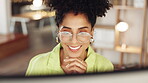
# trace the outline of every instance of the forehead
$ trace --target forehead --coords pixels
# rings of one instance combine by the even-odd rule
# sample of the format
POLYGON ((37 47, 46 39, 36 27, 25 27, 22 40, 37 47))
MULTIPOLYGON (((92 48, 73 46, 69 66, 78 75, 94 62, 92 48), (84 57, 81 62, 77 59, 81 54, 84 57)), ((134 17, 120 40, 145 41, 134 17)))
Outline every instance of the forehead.
POLYGON ((67 13, 64 18, 60 26, 65 26, 69 27, 73 29, 77 29, 81 27, 88 27, 88 29, 91 29, 91 25, 88 21, 87 17, 83 14, 80 13, 76 15, 73 13, 67 13))

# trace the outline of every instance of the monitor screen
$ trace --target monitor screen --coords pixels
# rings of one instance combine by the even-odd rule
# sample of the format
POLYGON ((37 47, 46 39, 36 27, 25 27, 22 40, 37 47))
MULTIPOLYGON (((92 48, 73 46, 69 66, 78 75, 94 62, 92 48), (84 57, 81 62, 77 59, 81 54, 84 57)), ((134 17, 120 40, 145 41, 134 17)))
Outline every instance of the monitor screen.
POLYGON ((5 82, 9 82, 13 81, 18 82, 22 81, 25 82, 41 82, 43 78, 44 82, 64 82, 65 80, 69 82, 122 82, 118 80, 128 80, 132 82, 141 82, 142 80, 146 80, 147 69, 148 63, 148 43, 147 39, 148 37, 147 6, 147 0, 91 0, 93 1, 85 0, 60 0, 62 1, 54 0, 1 0, 0 3, 5 4, 1 6, 3 10, 0 16, 1 23, 0 24, 0 81, 5 82))

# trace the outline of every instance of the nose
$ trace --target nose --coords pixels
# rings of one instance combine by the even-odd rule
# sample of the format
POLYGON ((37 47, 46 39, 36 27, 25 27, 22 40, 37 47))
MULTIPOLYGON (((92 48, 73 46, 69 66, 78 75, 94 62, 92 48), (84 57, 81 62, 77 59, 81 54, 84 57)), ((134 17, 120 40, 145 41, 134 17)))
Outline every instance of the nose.
POLYGON ((74 44, 77 44, 78 43, 77 39, 77 35, 75 34, 73 34, 71 42, 74 44))

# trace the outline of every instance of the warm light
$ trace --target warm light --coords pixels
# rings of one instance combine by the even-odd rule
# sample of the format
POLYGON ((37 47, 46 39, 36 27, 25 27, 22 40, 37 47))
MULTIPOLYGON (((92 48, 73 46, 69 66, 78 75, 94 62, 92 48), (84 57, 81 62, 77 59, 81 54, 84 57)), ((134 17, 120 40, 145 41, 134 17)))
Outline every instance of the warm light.
POLYGON ((33 0, 33 6, 38 7, 42 6, 43 1, 41 0, 33 0))
POLYGON ((128 30, 128 24, 125 22, 120 22, 115 26, 116 30, 117 30, 121 32, 124 32, 128 30))
POLYGON ((126 49, 127 47, 127 45, 123 43, 121 46, 121 49, 126 49))
POLYGON ((33 16, 34 17, 32 18, 37 20, 42 18, 42 15, 40 14, 36 14, 33 16))

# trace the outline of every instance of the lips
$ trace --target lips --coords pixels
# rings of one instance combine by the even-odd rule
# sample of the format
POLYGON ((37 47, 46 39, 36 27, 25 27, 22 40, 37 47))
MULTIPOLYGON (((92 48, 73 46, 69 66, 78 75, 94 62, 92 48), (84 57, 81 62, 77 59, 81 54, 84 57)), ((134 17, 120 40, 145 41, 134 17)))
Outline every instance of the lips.
POLYGON ((73 52, 77 52, 81 47, 82 46, 68 46, 71 51, 73 52))

